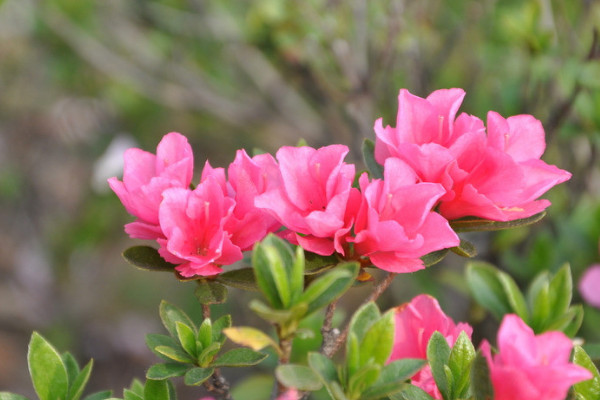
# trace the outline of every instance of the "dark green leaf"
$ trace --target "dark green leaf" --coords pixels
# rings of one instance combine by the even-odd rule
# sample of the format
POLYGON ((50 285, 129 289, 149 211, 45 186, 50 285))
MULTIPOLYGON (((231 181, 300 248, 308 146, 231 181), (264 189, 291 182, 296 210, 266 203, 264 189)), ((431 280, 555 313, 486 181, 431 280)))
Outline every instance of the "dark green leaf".
POLYGON ((549 284, 547 283, 541 287, 536 296, 533 303, 531 324, 530 325, 535 333, 541 333, 545 331, 550 322, 551 307, 550 300, 549 284))
POLYGON ((573 359, 574 363, 585 368, 590 371, 593 375, 592 379, 577 383, 574 387, 575 392, 582 395, 587 400, 596 400, 600 399, 600 372, 592 360, 580 346, 575 346, 573 359))
POLYGON ((183 364, 179 363, 164 363, 160 364, 155 364, 150 367, 146 373, 146 379, 161 380, 179 376, 183 376, 190 367, 190 365, 183 364))
POLYGON ((429 267, 434 265, 442 261, 448 254, 450 250, 451 249, 443 249, 441 250, 436 251, 426 254, 427 255, 421 257, 421 259, 426 267, 429 267))
POLYGON ((61 357, 54 347, 36 332, 34 332, 29 343, 28 356, 28 364, 31 377, 35 390, 41 400, 62 400, 67 398, 68 388, 68 378, 66 368, 62 361, 61 357))
POLYGON ((554 317, 559 317, 567 311, 571 303, 572 297, 572 280, 571 271, 569 265, 565 264, 554 276, 550 282, 549 290, 550 298, 550 308, 554 317))
POLYGON ((168 361, 171 359, 160 353, 155 350, 157 346, 164 346, 176 348, 180 346, 176 339, 166 335, 156 334, 146 334, 146 345, 153 353, 159 357, 168 361))
POLYGON ((394 339, 394 310, 390 310, 385 314, 368 329, 360 343, 360 365, 363 366, 374 361, 375 365, 383 366, 389 357, 392 350, 394 339))
POLYGON ((308 355, 308 363, 311 368, 318 374, 322 382, 324 383, 338 380, 337 373, 335 365, 332 360, 325 356, 319 353, 315 352, 310 352, 308 355))
POLYGON ((259 363, 267 357, 267 354, 262 353, 252 350, 248 348, 237 348, 229 351, 218 357, 216 361, 211 366, 218 367, 235 367, 250 366, 255 365, 259 363))
POLYGON ((476 256, 477 255, 477 251, 474 245, 470 242, 461 238, 459 246, 451 248, 450 250, 454 252, 456 254, 460 256, 468 258, 472 258, 476 256))
POLYGON ((504 314, 511 313, 511 306, 505 294, 503 285, 498 277, 498 270, 494 267, 486 263, 480 262, 470 262, 467 267, 466 274, 468 284, 474 297, 478 303, 493 313, 496 318, 500 320, 504 314))
POLYGON ((197 338, 200 343, 202 348, 208 347, 212 342, 212 324, 210 319, 206 318, 202 323, 198 330, 198 334, 197 338))
POLYGON ((379 399, 401 391, 406 388, 405 382, 419 371, 423 367, 427 364, 426 360, 418 359, 401 359, 388 364, 382 368, 381 373, 377 381, 361 395, 361 400, 379 399))
POLYGON ((180 321, 176 321, 176 328, 179 342, 184 350, 194 359, 196 359, 198 351, 196 348, 196 336, 192 328, 180 321))
POLYGON ((375 148, 375 143, 370 139, 364 139, 362 147, 362 153, 365 164, 369 170, 372 178, 377 179, 383 179, 383 167, 376 161, 374 156, 375 148))
POLYGON ((551 322, 547 324, 545 331, 563 331, 567 336, 572 337, 576 334, 583 320, 583 307, 579 304, 569 308, 565 313, 554 318, 551 322))
POLYGON ((197 298, 201 304, 209 305, 210 304, 221 304, 225 302, 227 298, 227 288, 223 285, 214 281, 207 281, 203 282, 199 281, 199 286, 195 289, 194 293, 197 298))
POLYGON ((244 290, 253 291, 259 291, 255 276, 254 269, 252 268, 244 268, 236 270, 228 271, 221 274, 216 278, 218 282, 228 286, 244 290))
POLYGON ((304 252, 305 258, 305 275, 311 275, 318 274, 332 268, 336 266, 339 262, 338 258, 334 255, 328 256, 323 256, 306 251, 304 252))
POLYGON ((87 365, 83 368, 75 378, 75 379, 70 382, 69 395, 68 400, 79 400, 87 384, 90 377, 93 366, 93 360, 90 360, 87 365))
POLYGON ((491 381, 489 368, 487 360, 483 355, 481 351, 478 351, 472 363, 471 370, 471 387, 473 398, 473 400, 492 400, 494 396, 493 386, 491 381))
POLYGON ((512 309, 521 319, 527 323, 530 319, 526 301, 522 293, 515 282, 511 276, 503 272, 498 271, 497 276, 504 290, 505 297, 508 301, 512 309))
POLYGON ((146 246, 135 246, 127 249, 123 252, 123 256, 127 262, 140 269, 151 271, 167 271, 172 272, 176 266, 176 265, 166 262, 159 254, 156 248, 146 246))
POLYGON ((290 364, 285 364, 277 367, 275 371, 275 375, 280 383, 287 387, 292 387, 304 391, 314 391, 318 390, 323 386, 319 379, 318 375, 309 368, 305 366, 290 364))
POLYGON ((304 273, 305 265, 304 252, 301 246, 297 246, 295 255, 293 263, 289 272, 290 288, 291 296, 291 305, 296 304, 304 289, 304 273))
POLYGON ((418 387, 411 385, 407 385, 400 393, 389 395, 390 400, 433 400, 435 399, 418 387))
POLYGON ((112 390, 104 390, 106 391, 102 391, 96 392, 85 397, 83 400, 105 400, 111 398, 112 394, 112 390))
POLYGON ((451 387, 445 369, 448 364, 451 350, 445 338, 440 332, 436 331, 431 337, 428 343, 427 350, 427 358, 431 367, 432 374, 438 388, 444 397, 444 399, 451 399, 451 387))
POLYGON ((184 383, 189 386, 196 386, 201 384, 211 377, 214 372, 214 368, 198 368, 198 367, 190 370, 185 374, 184 379, 184 383))
POLYGON ((276 257, 275 261, 270 259, 276 255, 276 248, 270 244, 273 240, 271 235, 255 245, 252 256, 252 263, 257 283, 260 289, 273 308, 279 309, 283 308, 283 303, 279 296, 279 292, 275 278, 272 273, 271 262, 276 262, 281 265, 283 262, 280 257, 276 257), (271 249, 270 251, 266 249, 271 249))
POLYGON ((79 371, 79 366, 77 362, 73 356, 68 352, 64 352, 61 356, 62 361, 67 371, 69 387, 79 374, 80 370, 79 371))
POLYGON ((212 331, 212 342, 218 342, 222 344, 226 340, 226 336, 222 333, 223 329, 231 327, 232 321, 231 315, 227 314, 213 322, 212 331))
POLYGON ((373 384, 378 378, 381 372, 382 366, 377 364, 370 363, 362 366, 356 373, 349 377, 348 381, 348 385, 347 392, 351 398, 357 398, 356 395, 361 395, 360 398, 363 399, 362 392, 373 384))
POLYGON ((159 308, 159 312, 161 320, 163 324, 172 337, 177 337, 176 323, 177 321, 181 322, 190 327, 195 331, 195 325, 191 319, 187 315, 183 310, 169 303, 164 300, 162 300, 159 308))
POLYGON ((513 228, 530 225, 539 221, 546 215, 546 212, 543 212, 527 218, 510 221, 497 221, 487 220, 475 217, 467 217, 451 221, 450 220, 450 225, 455 232, 484 231, 492 231, 513 228))
POLYGON ((592 360, 600 360, 600 343, 585 343, 582 347, 592 360))
POLYGON ((196 361, 192 357, 180 348, 178 347, 161 346, 157 346, 154 350, 172 360, 184 363, 193 363, 196 361))
POLYGON ((145 384, 144 391, 144 400, 173 400, 170 393, 168 380, 156 380, 148 379, 145 384))
POLYGON ((198 358, 198 365, 201 367, 207 367, 211 364, 213 360, 215 355, 220 351, 222 346, 220 342, 215 342, 206 347, 201 353, 198 358))

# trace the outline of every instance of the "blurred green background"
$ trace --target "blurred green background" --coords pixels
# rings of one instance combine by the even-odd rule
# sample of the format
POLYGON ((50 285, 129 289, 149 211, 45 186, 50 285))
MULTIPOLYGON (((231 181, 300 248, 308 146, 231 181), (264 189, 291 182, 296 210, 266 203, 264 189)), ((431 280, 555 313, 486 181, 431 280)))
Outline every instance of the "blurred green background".
MULTIPOLYGON (((89 389, 114 389, 117 394, 156 359, 144 346, 144 334, 162 332, 157 313, 160 298, 166 298, 200 319, 200 311, 192 295, 194 283, 178 283, 172 276, 138 271, 125 264, 119 253, 132 244, 121 228, 131 220, 105 182, 108 177, 120 174, 122 150, 134 146, 153 152, 162 135, 174 130, 187 135, 195 151, 197 173, 208 157, 213 166, 227 166, 238 148, 260 148, 273 152, 281 145, 293 145, 303 138, 313 147, 340 142, 354 148, 350 161, 360 162, 360 144, 365 137, 373 138, 372 124, 377 117, 394 126, 399 87, 424 97, 437 88, 462 87, 468 92, 461 110, 484 119, 489 109, 506 116, 530 112, 545 123, 548 146, 544 160, 572 172, 574 178, 547 194, 553 203, 547 218, 536 226, 493 234, 471 235, 483 259, 507 269, 524 287, 539 270, 555 271, 568 260, 576 280, 590 264, 600 262, 597 243, 600 236, 600 63, 600 1, 588 0, 425 0, 415 1, 393 0, 255 0, 0 0, 0 333, 0 388, 34 397, 26 366, 27 341, 33 329, 41 332, 61 350, 70 349, 82 363, 92 356, 97 361, 89 389)), ((464 259, 451 257, 428 270, 397 278, 381 305, 389 308, 425 291, 436 295, 449 315, 482 328, 477 340, 496 325, 469 298, 463 277, 464 259)), ((249 294, 232 292, 230 303, 216 312, 233 312, 235 325, 254 324, 246 308, 249 294)), ((586 316, 580 336, 600 343, 600 311, 586 306, 586 316)), ((358 289, 347 305, 357 304, 367 289, 358 289)))

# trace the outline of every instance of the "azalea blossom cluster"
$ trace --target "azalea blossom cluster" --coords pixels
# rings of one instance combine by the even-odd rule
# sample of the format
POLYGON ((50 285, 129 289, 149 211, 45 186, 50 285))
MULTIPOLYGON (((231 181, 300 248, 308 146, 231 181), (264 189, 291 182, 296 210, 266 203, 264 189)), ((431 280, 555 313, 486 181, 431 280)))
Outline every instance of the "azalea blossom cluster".
POLYGON ((458 246, 460 241, 448 221, 466 216, 505 221, 528 217, 545 209, 551 203, 537 199, 550 188, 570 178, 569 173, 539 159, 545 148, 544 132, 540 122, 528 114, 506 118, 494 112, 488 113, 487 128, 479 118, 465 114, 456 115, 465 93, 460 89, 437 90, 426 98, 417 97, 404 90, 400 90, 397 127, 383 127, 381 118, 375 122, 375 159, 383 169, 382 179, 375 179, 364 173, 358 177, 358 188, 353 185, 356 180, 356 167, 344 160, 350 149, 343 145, 332 145, 316 149, 309 147, 281 147, 274 156, 262 154, 251 157, 243 150, 238 150, 235 159, 227 168, 214 168, 206 161, 198 186, 191 188, 194 162, 192 151, 187 139, 178 133, 169 133, 161 140, 155 155, 137 148, 126 151, 123 179, 109 178, 110 186, 136 221, 126 225, 125 230, 132 238, 155 240, 160 246, 159 253, 167 261, 177 265, 176 269, 182 277, 218 275, 224 267, 242 259, 242 252, 250 249, 270 232, 274 232, 309 251, 321 255, 337 254, 344 259, 365 261, 389 272, 411 272, 425 267, 420 257, 437 250, 458 246))
MULTIPOLYGON (((516 315, 510 314, 503 318, 497 337, 498 353, 492 356, 490 344, 485 341, 480 346, 488 362, 495 400, 535 400, 539 399, 552 400, 561 400, 565 398, 570 385, 593 378, 592 374, 587 369, 569 362, 570 354, 574 344, 563 332, 553 331, 537 335, 516 315)), ((443 312, 436 299, 425 294, 416 297, 409 303, 400 306, 395 309, 395 342, 389 362, 405 358, 427 359, 427 346, 431 337, 436 331, 442 334, 451 347, 462 331, 470 338, 473 330, 467 323, 456 323, 443 312)), ((430 366, 426 365, 412 377, 411 383, 419 387, 436 399, 443 398, 434 380, 430 366)))

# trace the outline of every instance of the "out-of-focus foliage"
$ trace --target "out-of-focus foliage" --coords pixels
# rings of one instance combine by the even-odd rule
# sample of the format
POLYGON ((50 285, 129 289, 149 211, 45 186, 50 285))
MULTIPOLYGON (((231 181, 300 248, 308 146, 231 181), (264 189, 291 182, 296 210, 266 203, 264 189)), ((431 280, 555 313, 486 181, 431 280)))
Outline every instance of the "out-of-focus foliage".
MULTIPOLYGON (((160 137, 170 131, 180 131, 191 139, 199 168, 208 157, 216 167, 232 161, 235 148, 274 150, 304 138, 312 146, 334 143, 349 144, 357 161, 363 137, 373 137, 372 124, 379 115, 393 125, 399 87, 423 97, 438 87, 462 87, 468 92, 462 110, 485 119, 484 110, 494 109, 504 115, 531 113, 544 122, 548 145, 546 160, 574 173, 571 181, 551 191, 549 215, 538 225, 477 237, 478 259, 490 261, 510 272, 522 288, 543 269, 555 273, 563 263, 570 262, 575 281, 588 265, 599 260, 600 214, 600 49, 597 32, 600 27, 600 5, 597 1, 531 0, 420 0, 313 0, 297 1, 275 0, 5 0, 0 4, 0 274, 0 388, 32 396, 23 356, 31 330, 41 330, 59 349, 72 349, 83 358, 95 357, 96 381, 89 386, 119 390, 135 376, 142 377, 152 357, 144 346, 144 334, 159 327, 153 312, 161 298, 189 306, 185 310, 199 317, 191 284, 179 283, 168 274, 150 274, 127 267, 119 254, 132 244, 121 231, 128 218, 114 195, 107 191, 106 178, 120 173, 120 152, 131 145, 153 150, 160 137)), ((481 320, 481 310, 468 306, 463 271, 463 259, 451 258, 425 271, 396 279, 388 304, 397 304, 424 290, 436 294, 454 316, 471 311, 471 321, 481 320)), ((581 336, 600 342, 600 311, 587 307, 581 336)), ((248 295, 232 293, 228 313, 238 295, 242 308, 248 295)), ((233 324, 246 325, 247 313, 239 313, 233 324)))

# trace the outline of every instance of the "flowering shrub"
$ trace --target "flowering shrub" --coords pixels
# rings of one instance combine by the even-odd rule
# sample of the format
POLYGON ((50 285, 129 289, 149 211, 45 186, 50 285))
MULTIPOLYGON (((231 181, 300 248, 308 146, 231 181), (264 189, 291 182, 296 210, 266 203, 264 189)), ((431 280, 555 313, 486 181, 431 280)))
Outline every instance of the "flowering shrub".
MULTIPOLYGON (((147 345, 164 362, 149 367, 145 383, 136 381, 122 393, 125 400, 174 400, 173 378, 182 377, 184 385, 203 385, 214 397, 232 399, 230 386, 220 368, 258 365, 269 355, 262 350, 269 347, 278 361, 271 398, 286 400, 313 397, 341 400, 422 399, 564 399, 571 387, 575 399, 598 400, 600 373, 582 348, 573 346, 571 339, 582 324, 583 308, 572 304, 572 281, 568 265, 553 275, 541 275, 524 295, 509 275, 486 263, 470 262, 465 277, 475 300, 501 321, 496 351, 485 341, 478 351, 471 340, 473 329, 468 323, 455 323, 443 311, 435 298, 425 295, 383 313, 374 302, 399 273, 408 273, 436 264, 451 250, 466 257, 474 256, 474 246, 458 236, 458 232, 505 229, 539 221, 551 202, 538 198, 555 185, 569 179, 569 173, 540 160, 546 143, 541 123, 528 114, 504 118, 493 112, 488 113, 487 128, 480 119, 463 113, 455 117, 465 93, 459 89, 438 90, 423 100, 401 89, 396 127, 384 127, 380 118, 375 124, 376 141, 366 140, 362 151, 370 171, 356 175, 357 167, 344 161, 349 149, 341 144, 322 147, 283 147, 275 154, 248 155, 241 149, 226 170, 205 164, 198 185, 192 185, 193 154, 187 140, 176 132, 164 136, 155 155, 136 148, 126 151, 123 179, 109 178, 109 184, 129 213, 138 219, 124 228, 132 238, 154 241, 158 247, 136 245, 123 253, 131 264, 151 271, 172 271, 179 280, 197 280, 196 293, 205 319, 197 324, 176 306, 163 301, 158 312, 168 334, 148 334, 147 345), (248 308, 275 327, 275 337, 253 327, 234 326, 230 314, 213 319, 210 305, 226 302, 228 287, 261 291, 265 300, 253 299, 248 308), (316 334, 300 328, 302 320, 324 309, 321 349, 308 352, 305 363, 290 363, 294 337, 316 334), (373 291, 342 329, 334 329, 332 321, 337 301, 355 285, 370 285, 373 280, 373 291), (379 282, 366 271, 373 267, 388 272, 379 282), (252 267, 236 266, 251 249, 252 267), (226 340, 242 346, 223 351, 226 340), (344 346, 344 357, 332 357, 344 346)), ((80 370, 72 355, 59 353, 37 333, 33 333, 28 356, 33 385, 41 400, 80 399, 93 363, 80 370)), ((585 297, 596 281, 595 275, 581 283, 585 297)), ((85 397, 89 400, 113 398, 108 391, 85 397)), ((0 392, 0 400, 19 400, 19 395, 0 392)))

